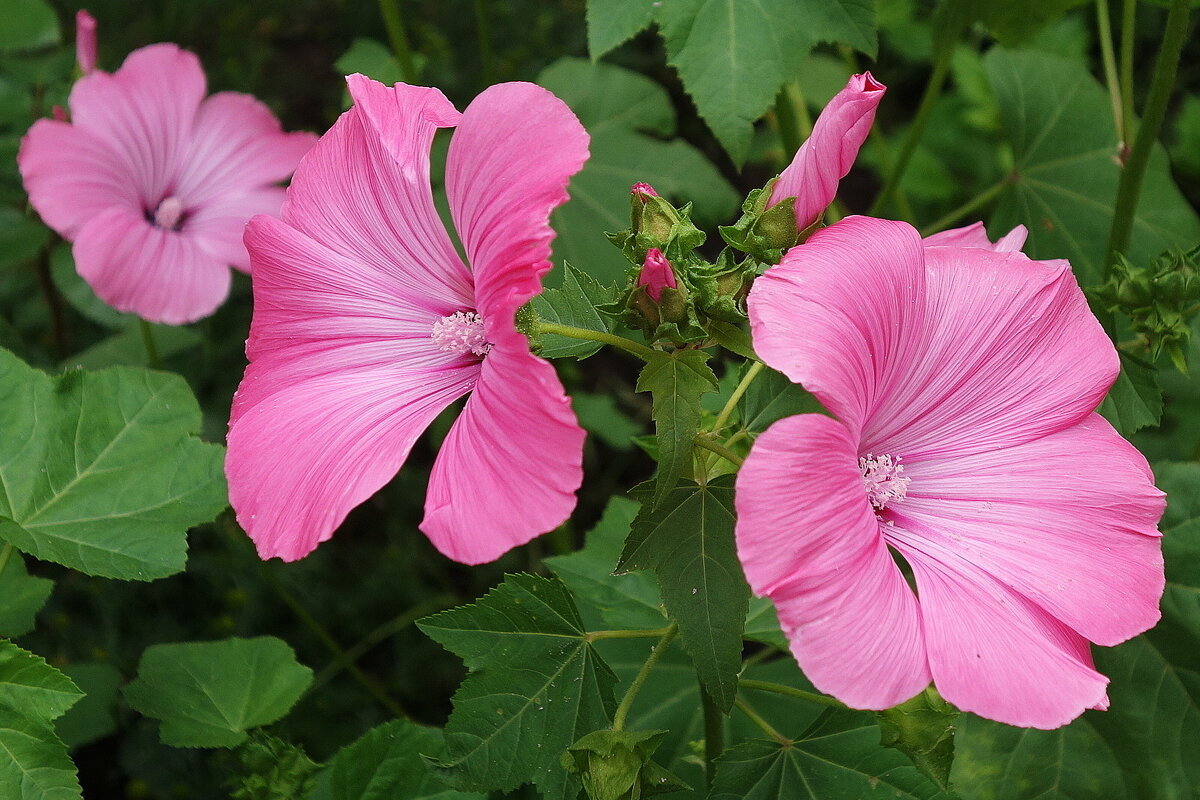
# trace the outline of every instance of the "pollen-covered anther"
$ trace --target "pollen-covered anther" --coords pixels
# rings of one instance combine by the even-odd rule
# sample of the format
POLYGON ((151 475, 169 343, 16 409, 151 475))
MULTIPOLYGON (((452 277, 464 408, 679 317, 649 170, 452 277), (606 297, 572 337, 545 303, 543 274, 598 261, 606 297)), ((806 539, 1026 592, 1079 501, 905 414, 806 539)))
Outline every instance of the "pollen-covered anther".
POLYGON ((485 356, 493 346, 486 339, 484 321, 481 315, 473 311, 457 311, 434 322, 431 332, 431 338, 439 350, 461 354, 470 353, 477 356, 485 356))
POLYGON ((904 475, 904 468, 900 458, 885 454, 877 456, 869 453, 857 459, 862 475, 863 483, 872 506, 876 509, 886 508, 889 503, 903 501, 906 497, 911 478, 904 475))

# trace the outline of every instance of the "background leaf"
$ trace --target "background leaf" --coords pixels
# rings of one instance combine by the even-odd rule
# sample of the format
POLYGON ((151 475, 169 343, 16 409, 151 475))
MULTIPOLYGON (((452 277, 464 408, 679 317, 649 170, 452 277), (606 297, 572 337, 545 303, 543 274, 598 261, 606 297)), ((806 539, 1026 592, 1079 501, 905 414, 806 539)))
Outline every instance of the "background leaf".
POLYGON ((21 714, 33 720, 48 724, 62 715, 81 698, 82 693, 68 677, 48 664, 44 659, 7 641, 0 641, 0 705, 19 710, 21 714))
POLYGON ((701 396, 718 388, 716 376, 707 364, 710 354, 701 350, 676 350, 671 352, 653 351, 639 375, 636 388, 638 392, 651 391, 653 416, 655 421, 658 467, 652 505, 658 506, 683 475, 690 475, 695 436, 699 429, 701 417, 701 396))
MULTIPOLYGON (((614 302, 619 294, 614 287, 603 286, 589 275, 566 262, 562 287, 546 289, 532 299, 531 304, 539 320, 599 332, 611 332, 615 326, 615 319, 601 314, 596 307, 614 302)), ((540 334, 541 356, 547 358, 574 357, 581 360, 595 353, 603 347, 602 343, 570 338, 553 334, 540 334)))
POLYGON ((21 555, 14 551, 0 573, 0 636, 15 638, 23 635, 33 629, 35 615, 45 604, 54 588, 54 581, 29 575, 21 555))
POLYGON ((594 61, 626 41, 649 25, 654 17, 656 0, 588 0, 586 13, 588 48, 591 57, 594 61))
POLYGON ((1128 436, 1145 427, 1157 425, 1161 417, 1163 409, 1162 391, 1158 381, 1158 373, 1154 366, 1136 357, 1121 352, 1121 372, 1108 394, 1097 410, 1102 415, 1124 436, 1128 436))
POLYGON ((11 50, 31 50, 57 43, 60 38, 58 19, 52 7, 42 0, 6 0, 0 8, 0 51, 11 50))
POLYGON ((81 800, 82 796, 75 769, 64 745, 44 723, 27 718, 14 709, 0 706, 0 797, 16 800, 81 800))

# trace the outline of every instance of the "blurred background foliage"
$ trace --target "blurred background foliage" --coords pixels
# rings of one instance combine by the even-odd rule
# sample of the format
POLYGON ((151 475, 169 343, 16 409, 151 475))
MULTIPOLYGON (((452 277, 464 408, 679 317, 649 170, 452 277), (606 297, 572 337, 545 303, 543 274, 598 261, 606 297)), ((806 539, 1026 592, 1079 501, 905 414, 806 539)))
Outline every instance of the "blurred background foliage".
MULTIPOLYGON (((441 725, 463 672, 459 661, 412 627, 413 618, 478 597, 510 570, 544 572, 541 557, 576 550, 610 494, 647 476, 652 466, 632 442, 648 428, 648 397, 634 395, 628 362, 606 351, 584 364, 558 362, 589 436, 585 486, 573 525, 482 568, 461 568, 438 555, 418 531, 428 467, 449 419, 436 423, 398 479, 352 514, 332 542, 299 564, 261 563, 228 512, 217 523, 192 532, 188 571, 148 585, 94 579, 50 564, 30 565, 39 577, 56 582, 52 598, 21 642, 78 680, 89 698, 60 723, 89 798, 199 798, 229 797, 228 776, 239 769, 229 753, 165 748, 153 724, 117 702, 117 685, 133 676, 141 652, 152 643, 272 633, 285 639, 318 675, 313 690, 272 733, 300 745, 318 762, 402 708, 419 721, 441 725)), ((419 82, 439 87, 462 109, 482 88, 502 80, 537 80, 569 102, 592 133, 592 162, 572 183, 572 201, 556 214, 556 254, 606 282, 622 274, 625 262, 601 233, 626 227, 629 184, 646 180, 674 199, 694 201, 696 221, 710 231, 734 217, 739 200, 790 161, 772 113, 754 127, 743 165, 736 165, 696 111, 655 32, 643 31, 593 65, 589 58, 584 0, 403 0, 398 5, 419 82)), ((1087 76, 1101 77, 1094 3, 1050 3, 1050 24, 1011 43, 1022 55, 1018 64, 994 49, 1005 24, 973 25, 949 56, 948 81, 889 211, 928 227, 989 190, 992 194, 962 219, 988 218, 993 236, 1019 221, 1032 227, 1035 254, 1073 258, 1083 277, 1103 244, 1085 206, 1103 195, 1107 150, 1065 180, 1079 180, 1084 207, 1072 211, 1061 197, 1044 196, 1048 208, 1079 217, 1057 222, 1037 212, 1038 189, 1007 177, 1036 154, 1008 127, 1019 103, 1063 104, 1043 133, 1069 150, 1079 138, 1112 138, 1106 96, 1087 76), (1046 94, 1042 99, 1014 99, 1005 89, 1005 70, 1046 94), (1072 253, 1055 235, 1079 226, 1093 238, 1072 253), (1073 80, 1082 87, 1081 110, 1054 93, 1073 80)), ((54 240, 26 203, 14 161, 20 137, 34 120, 65 104, 73 69, 73 16, 81 3, 53 0, 51 15, 40 0, 5 0, 0 9, 0 344, 42 369, 147 363, 136 321, 105 308, 75 274, 68 247, 54 240)), ((201 55, 211 89, 250 92, 268 102, 289 129, 325 130, 348 102, 339 75, 356 70, 390 82, 404 77, 378 6, 351 0, 93 0, 86 6, 99 22, 100 68, 115 70, 129 51, 155 41, 172 41, 201 55)), ((815 46, 794 76, 803 108, 813 117, 853 71, 870 68, 889 88, 873 135, 839 197, 845 213, 866 212, 911 122, 935 57, 934 4, 917 0, 877 0, 878 56, 871 61, 843 46, 815 46)), ((251 309, 249 280, 239 275, 231 299, 213 317, 191 326, 155 330, 165 367, 186 377, 204 408, 206 439, 222 440, 231 395, 241 375, 251 309)), ((1200 191, 1200 37, 1190 36, 1163 135, 1174 182, 1148 180, 1144 203, 1182 239, 1195 232, 1200 191)), ((1151 460, 1200 458, 1200 337, 1192 337, 1192 377, 1162 370, 1167 403, 1162 425, 1134 437, 1151 460)), ((1146 90, 1166 9, 1147 2, 1137 7, 1133 86, 1146 90)), ((689 762, 686 725, 672 740, 672 769, 689 762)))

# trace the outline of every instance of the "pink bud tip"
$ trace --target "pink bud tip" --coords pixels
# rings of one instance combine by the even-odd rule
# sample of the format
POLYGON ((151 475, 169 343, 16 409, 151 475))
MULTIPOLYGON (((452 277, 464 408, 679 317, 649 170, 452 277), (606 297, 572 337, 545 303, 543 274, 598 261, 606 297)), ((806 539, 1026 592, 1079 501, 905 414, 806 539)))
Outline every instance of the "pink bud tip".
POLYGON ((52 118, 61 122, 65 122, 69 121, 68 113, 61 105, 54 105, 52 108, 52 118))
POLYGON ((873 77, 870 71, 866 71, 853 77, 862 79, 862 91, 867 92, 874 92, 886 90, 886 86, 873 77))
POLYGON ((95 69, 97 58, 96 20, 85 10, 79 10, 76 15, 76 53, 78 65, 84 74, 88 74, 95 69))
MULTIPOLYGON (((636 182, 631 188, 631 193, 635 195, 659 196, 655 189, 647 183, 641 182, 636 182)), ((644 197, 641 201, 645 202, 644 197)))
POLYGON ((663 288, 677 288, 678 284, 673 269, 668 261, 659 248, 650 248, 646 255, 643 268, 638 278, 637 285, 646 287, 647 293, 655 302, 660 301, 663 288))

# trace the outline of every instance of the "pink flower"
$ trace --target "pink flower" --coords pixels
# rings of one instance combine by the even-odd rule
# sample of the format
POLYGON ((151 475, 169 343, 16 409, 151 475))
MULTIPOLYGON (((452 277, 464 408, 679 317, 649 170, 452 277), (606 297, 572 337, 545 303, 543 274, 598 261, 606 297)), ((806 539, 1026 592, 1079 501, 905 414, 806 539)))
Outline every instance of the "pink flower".
POLYGON ((650 248, 646 255, 643 268, 638 277, 637 285, 646 287, 647 294, 657 303, 660 299, 664 288, 678 288, 677 279, 669 262, 659 248, 650 248))
POLYGON ((947 230, 925 237, 923 241, 925 247, 981 248, 998 252, 1019 252, 1027 240, 1028 232, 1024 225, 1019 225, 993 244, 988 237, 982 222, 977 222, 968 226, 947 230))
POLYGON ((510 83, 487 88, 461 115, 437 89, 397 84, 393 89, 356 74, 347 79, 354 102, 296 170, 280 220, 258 216, 245 234, 253 265, 255 308, 247 354, 251 362, 234 400, 226 466, 232 504, 263 558, 300 559, 330 537, 347 514, 396 475, 417 438, 435 417, 459 397, 471 393, 434 462, 421 528, 443 554, 464 563, 484 563, 558 525, 570 515, 582 477, 582 432, 551 364, 530 354, 526 338, 515 329, 514 312, 541 290, 540 277, 550 268, 550 212, 567 199, 566 184, 587 158, 588 135, 564 103, 534 84, 510 83), (431 143, 438 128, 457 126, 447 157, 446 188, 451 213, 471 267, 461 261, 435 209, 429 176, 431 143))
POLYGON ((773 205, 793 196, 797 197, 795 208, 798 230, 802 231, 817 221, 836 196, 839 180, 849 172, 872 126, 876 110, 886 90, 885 86, 874 79, 870 72, 851 76, 846 86, 825 107, 814 125, 812 133, 799 149, 790 165, 782 172, 771 193, 769 205, 773 205))
POLYGON ((222 91, 205 99, 206 79, 196 56, 171 44, 155 44, 133 51, 115 74, 95 69, 95 21, 81 11, 77 31, 78 58, 85 73, 70 94, 71 121, 44 119, 33 124, 21 143, 18 161, 30 202, 48 225, 72 243, 77 270, 106 303, 152 321, 178 325, 209 315, 226 297, 231 282, 229 266, 248 270, 249 260, 240 238, 246 221, 255 213, 276 213, 285 193, 274 184, 288 177, 316 137, 306 133, 285 134, 268 108, 249 95, 222 91))
POLYGON ((1118 355, 1091 313, 1066 261, 1033 261, 1019 252, 922 244, 916 231, 902 223, 853 216, 814 234, 756 282, 748 301, 755 349, 765 362, 812 391, 836 418, 808 413, 781 420, 758 438, 737 480, 737 549, 754 591, 773 598, 796 660, 816 686, 856 708, 881 709, 903 702, 932 682, 956 706, 1013 725, 1051 728, 1065 724, 1087 708, 1105 708, 1107 679, 1093 668, 1088 642, 1112 646, 1154 625, 1165 578, 1156 524, 1165 506, 1144 458, 1093 411, 1118 375, 1118 355), (893 550, 910 566, 915 591, 892 555, 893 550))

